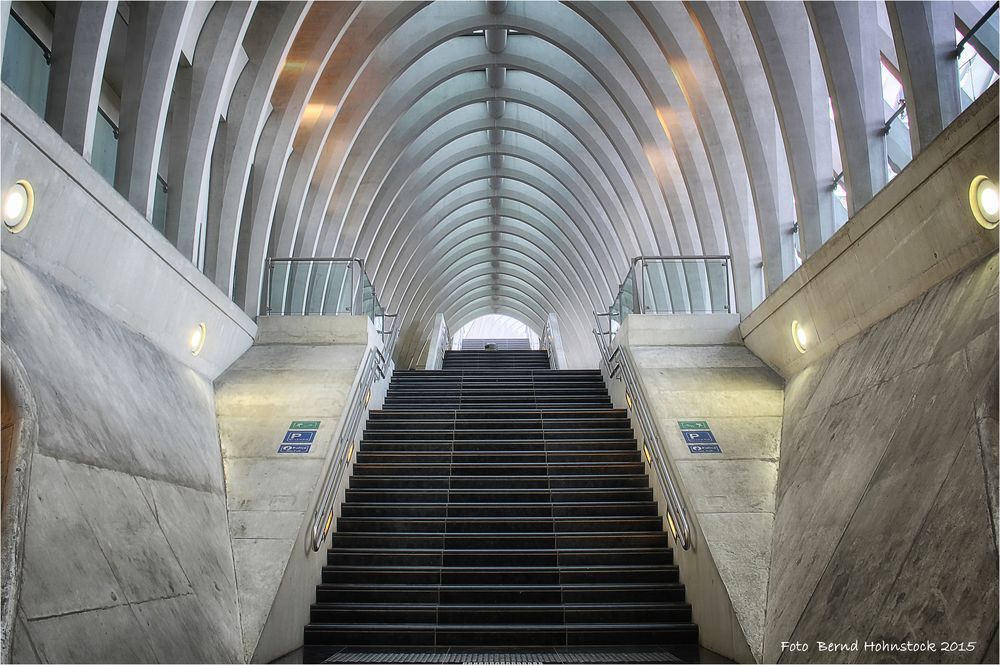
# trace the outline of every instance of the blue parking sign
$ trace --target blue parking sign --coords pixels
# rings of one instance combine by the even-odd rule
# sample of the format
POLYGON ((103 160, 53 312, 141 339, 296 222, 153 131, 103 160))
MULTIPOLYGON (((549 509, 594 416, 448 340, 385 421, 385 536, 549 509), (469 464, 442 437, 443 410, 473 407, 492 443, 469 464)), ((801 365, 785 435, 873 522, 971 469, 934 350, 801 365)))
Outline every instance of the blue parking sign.
POLYGON ((690 444, 717 443, 716 439, 711 431, 699 431, 683 430, 683 434, 686 442, 690 444))
POLYGON ((283 443, 309 443, 313 442, 316 434, 315 430, 307 431, 309 430, 290 430, 287 431, 283 440, 283 443))

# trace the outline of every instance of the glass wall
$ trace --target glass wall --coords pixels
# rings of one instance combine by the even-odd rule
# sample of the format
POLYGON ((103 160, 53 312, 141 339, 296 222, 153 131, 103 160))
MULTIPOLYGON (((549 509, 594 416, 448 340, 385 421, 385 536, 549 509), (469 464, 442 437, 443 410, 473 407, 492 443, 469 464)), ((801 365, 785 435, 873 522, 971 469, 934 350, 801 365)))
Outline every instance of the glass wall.
POLYGON ((92 149, 91 164, 107 181, 113 185, 115 181, 118 138, 118 129, 102 109, 98 108, 93 145, 92 149))
POLYGON ((154 188, 154 196, 151 223, 161 234, 165 234, 167 207, 168 185, 158 174, 154 188))
POLYGON ((5 38, 3 63, 0 77, 4 83, 40 116, 44 118, 46 105, 51 53, 17 15, 11 11, 5 38))
MULTIPOLYGON (((990 86, 998 80, 998 73, 984 57, 976 50, 972 38, 962 46, 958 59, 960 93, 962 109, 966 108, 990 86)), ((990 18, 978 29, 975 36, 997 33, 998 12, 994 12, 990 18)), ((956 44, 960 43, 965 36, 956 28, 956 44)))

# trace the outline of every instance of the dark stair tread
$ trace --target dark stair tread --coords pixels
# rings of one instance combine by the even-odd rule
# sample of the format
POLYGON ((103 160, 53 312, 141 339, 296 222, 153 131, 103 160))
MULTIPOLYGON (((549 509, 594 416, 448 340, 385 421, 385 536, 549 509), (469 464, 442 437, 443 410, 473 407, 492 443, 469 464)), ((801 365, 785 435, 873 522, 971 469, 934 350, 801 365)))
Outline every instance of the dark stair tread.
MULTIPOLYGON (((450 610, 468 609, 472 610, 517 609, 552 609, 563 608, 578 610, 607 609, 609 604, 603 603, 584 603, 532 604, 516 603, 494 604, 472 604, 468 603, 448 604, 435 602, 431 603, 359 603, 355 602, 335 603, 316 602, 312 607, 325 608, 337 607, 343 609, 357 608, 370 609, 395 608, 406 609, 428 609, 443 606, 450 610)), ((688 606, 688 603, 675 601, 654 602, 633 602, 614 603, 613 608, 630 609, 657 608, 663 607, 676 608, 688 606)))
POLYGON ((650 623, 639 623, 617 624, 611 623, 547 624, 431 624, 408 623, 364 624, 309 624, 306 629, 330 626, 343 626, 344 629, 381 631, 394 630, 426 630, 430 627, 437 630, 462 631, 517 632, 525 630, 539 631, 550 630, 572 630, 576 631, 587 630, 599 631, 604 630, 618 631, 625 630, 654 630, 658 628, 691 627, 696 625, 692 622, 654 622, 650 623))
POLYGON ((369 413, 345 496, 345 516, 338 517, 312 611, 316 620, 305 628, 306 658, 325 657, 348 643, 376 649, 416 647, 489 648, 597 645, 610 651, 695 645, 698 635, 685 594, 627 410, 614 408, 600 370, 551 370, 546 351, 446 351, 443 370, 395 370, 382 407, 369 413))
MULTIPOLYGON (((614 582, 606 583, 594 582, 592 583, 544 584, 524 584, 512 585, 513 588, 521 588, 531 590, 553 590, 591 588, 602 590, 680 589, 685 586, 679 582, 614 582)), ((490 584, 452 584, 430 583, 405 584, 393 583, 359 582, 326 582, 316 585, 320 588, 331 590, 342 588, 363 589, 375 587, 386 589, 418 589, 425 590, 442 588, 468 590, 494 590, 497 586, 490 584)))

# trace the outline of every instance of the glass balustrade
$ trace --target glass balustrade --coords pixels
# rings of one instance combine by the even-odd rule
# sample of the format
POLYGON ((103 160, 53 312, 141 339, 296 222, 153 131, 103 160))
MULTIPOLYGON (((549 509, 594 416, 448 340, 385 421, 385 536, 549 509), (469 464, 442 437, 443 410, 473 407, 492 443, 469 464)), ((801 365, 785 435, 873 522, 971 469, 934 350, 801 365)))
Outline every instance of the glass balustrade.
POLYGON ((346 258, 277 258, 268 260, 266 281, 265 315, 366 315, 379 325, 386 315, 383 307, 360 259, 346 258))
POLYGON ((674 257, 643 256, 634 259, 609 309, 609 329, 614 333, 629 314, 687 314, 732 312, 730 256, 696 256, 674 257))

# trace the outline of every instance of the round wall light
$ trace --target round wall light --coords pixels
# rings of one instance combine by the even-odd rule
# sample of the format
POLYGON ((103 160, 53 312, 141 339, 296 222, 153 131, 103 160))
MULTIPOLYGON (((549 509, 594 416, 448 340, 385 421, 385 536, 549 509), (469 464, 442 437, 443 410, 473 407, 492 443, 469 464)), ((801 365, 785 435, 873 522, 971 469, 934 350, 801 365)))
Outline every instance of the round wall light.
POLYGON ((207 332, 206 324, 202 321, 192 333, 190 339, 189 344, 192 355, 197 356, 199 355, 203 348, 206 340, 207 332))
POLYGON ((797 320, 793 320, 791 327, 791 332, 792 340, 797 350, 801 353, 805 354, 809 340, 808 336, 803 326, 797 320))
POLYGON ((34 196, 33 189, 28 181, 21 179, 7 189, 3 196, 2 205, 2 213, 4 224, 9 232, 18 233, 27 226, 32 216, 34 205, 34 196))
POLYGON ((996 229, 1000 220, 1000 193, 996 182, 984 175, 978 175, 971 182, 969 192, 970 206, 977 222, 986 229, 996 229))

